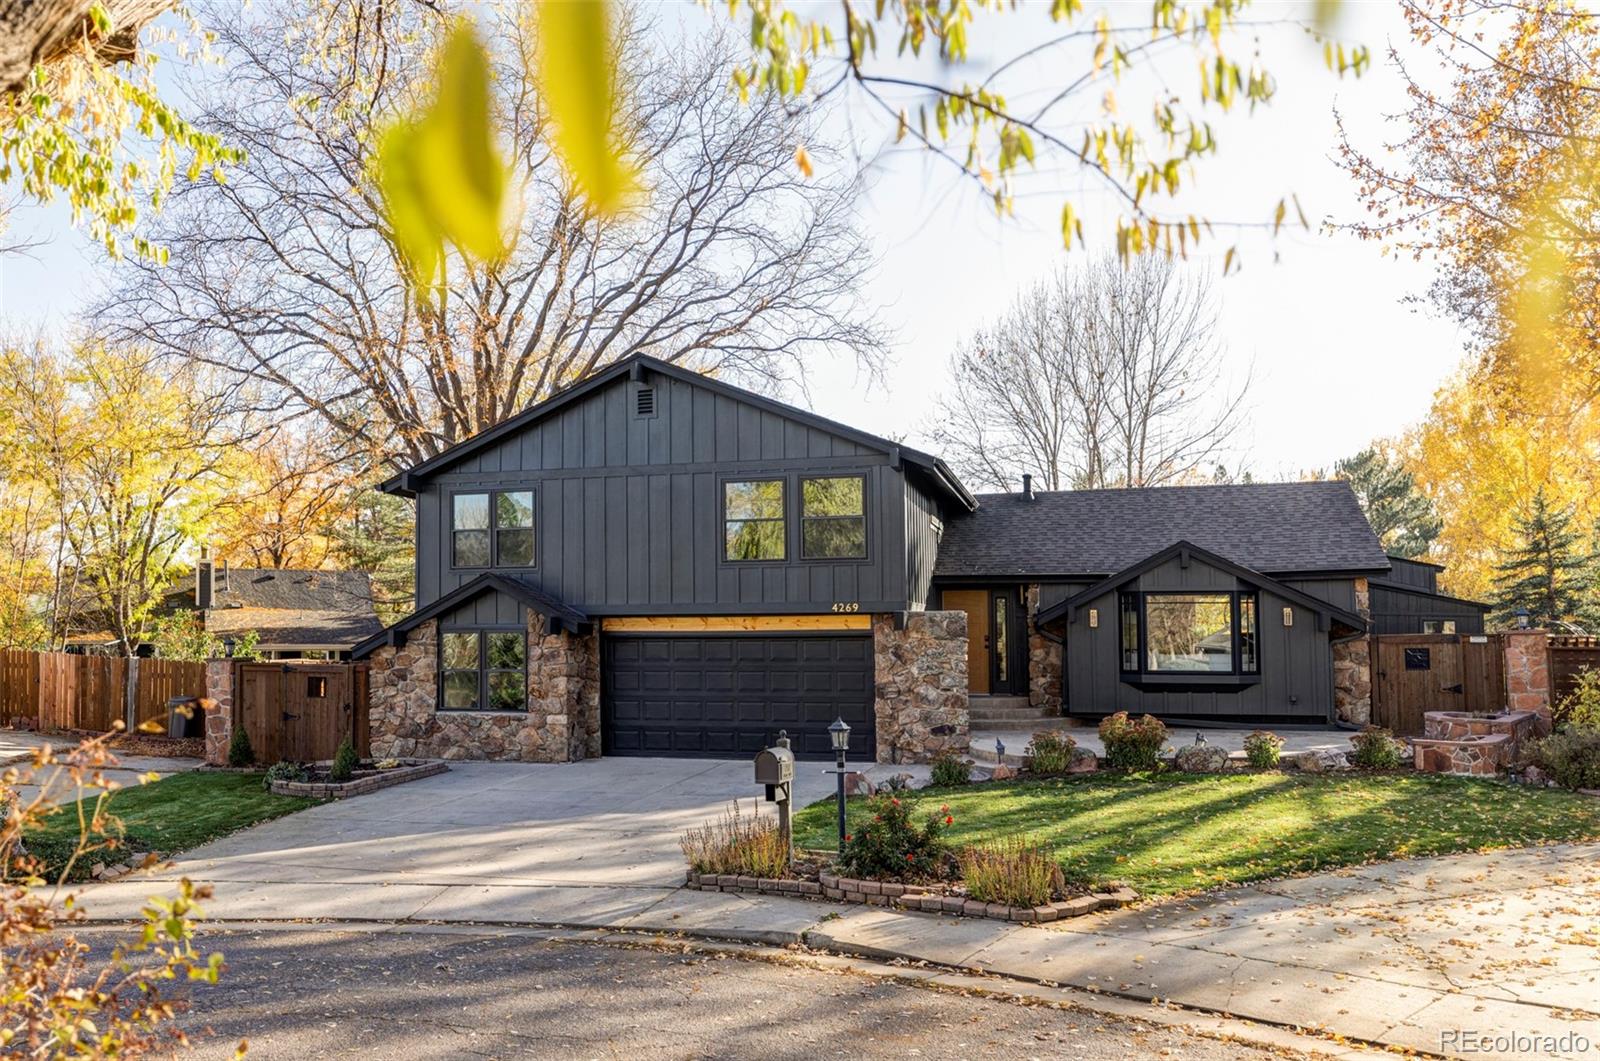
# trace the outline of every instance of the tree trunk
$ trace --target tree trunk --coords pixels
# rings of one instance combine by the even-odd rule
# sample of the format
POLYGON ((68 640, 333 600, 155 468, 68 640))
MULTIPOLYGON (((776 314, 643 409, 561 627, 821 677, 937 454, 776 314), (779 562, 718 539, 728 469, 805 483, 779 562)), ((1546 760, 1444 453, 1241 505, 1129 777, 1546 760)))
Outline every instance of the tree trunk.
POLYGON ((90 0, 0 0, 0 91, 9 96, 22 90, 33 67, 62 59, 87 37, 98 60, 108 65, 133 59, 137 53, 138 35, 144 25, 174 5, 172 0, 103 0, 102 5, 111 18, 111 34, 101 37, 90 20, 90 0))

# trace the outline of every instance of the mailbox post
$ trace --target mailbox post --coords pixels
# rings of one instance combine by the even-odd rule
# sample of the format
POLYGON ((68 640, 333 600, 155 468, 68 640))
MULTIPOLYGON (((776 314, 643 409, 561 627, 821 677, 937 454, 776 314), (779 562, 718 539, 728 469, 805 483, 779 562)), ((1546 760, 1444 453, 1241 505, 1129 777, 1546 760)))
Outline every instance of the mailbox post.
POLYGON ((794 758, 786 731, 780 731, 774 745, 757 753, 754 762, 754 781, 765 786, 766 800, 777 804, 780 828, 788 858, 793 861, 791 814, 792 785, 794 774, 794 758))

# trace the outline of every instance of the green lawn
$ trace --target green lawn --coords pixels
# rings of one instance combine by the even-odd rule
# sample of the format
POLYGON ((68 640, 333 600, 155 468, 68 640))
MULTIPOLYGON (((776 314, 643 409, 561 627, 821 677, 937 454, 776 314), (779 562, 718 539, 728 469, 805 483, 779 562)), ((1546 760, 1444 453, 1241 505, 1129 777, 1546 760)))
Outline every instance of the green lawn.
MULTIPOLYGON (((948 804, 955 821, 949 835, 956 845, 1020 836, 1049 844, 1074 880, 1123 880, 1144 894, 1169 894, 1379 860, 1560 841, 1600 839, 1600 800, 1558 790, 1541 790, 1438 775, 1306 775, 1266 772, 1215 776, 1170 775, 1152 779, 1122 775, 999 783, 907 793, 918 817, 948 804)), ((795 840, 801 846, 830 850, 837 846, 833 799, 807 806, 795 818, 795 840)), ((852 798, 848 811, 854 821, 866 801, 852 798)))
MULTIPOLYGON (((265 790, 261 773, 196 772, 175 774, 146 785, 132 785, 114 792, 107 800, 109 811, 121 821, 121 851, 156 852, 170 856, 252 825, 313 806, 321 800, 273 795, 265 790)), ((68 804, 51 812, 41 827, 27 831, 24 841, 30 852, 45 860, 51 869, 46 878, 54 880, 77 842, 80 827, 76 807, 68 804)), ((114 850, 87 853, 74 868, 74 878, 83 879, 94 862, 115 862, 122 852, 114 850)))

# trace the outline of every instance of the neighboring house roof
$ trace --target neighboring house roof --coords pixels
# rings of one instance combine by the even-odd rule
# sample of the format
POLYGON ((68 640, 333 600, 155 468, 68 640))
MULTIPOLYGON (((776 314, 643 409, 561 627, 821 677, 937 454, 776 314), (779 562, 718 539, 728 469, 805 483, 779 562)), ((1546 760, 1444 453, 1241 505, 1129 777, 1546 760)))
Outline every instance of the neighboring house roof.
POLYGON ((1075 621, 1077 610, 1176 557, 1181 557, 1187 562, 1192 559, 1228 572, 1250 584, 1314 613, 1342 623, 1359 632, 1365 632, 1369 625, 1363 616, 1296 590, 1262 573, 1239 564, 1187 541, 1179 540, 1076 594, 1038 612, 1035 619, 1036 625, 1043 626, 1062 620, 1075 621))
POLYGON ((1098 578, 1130 567, 1181 539, 1261 574, 1372 573, 1387 571, 1391 565, 1348 483, 1340 480, 1300 482, 1040 492, 1031 501, 1016 493, 979 495, 977 511, 946 523, 934 571, 935 578, 1012 577, 1098 578))
POLYGON ((971 510, 978 502, 942 459, 725 382, 638 352, 623 358, 591 376, 487 430, 457 444, 382 483, 380 489, 404 496, 413 496, 420 483, 460 461, 624 377, 636 377, 646 372, 677 378, 880 451, 923 472, 941 494, 961 508, 971 510))
MULTIPOLYGON (((213 605, 205 613, 205 629, 218 636, 257 631, 262 647, 291 646, 323 646, 345 648, 372 636, 383 628, 374 608, 373 591, 368 574, 358 571, 216 567, 213 605)), ((179 581, 168 593, 163 613, 194 609, 194 574, 179 581)))
POLYGON ((398 622, 355 645, 352 654, 361 659, 383 645, 403 645, 409 632, 425 622, 458 607, 487 592, 496 591, 508 594, 531 610, 544 615, 548 632, 564 627, 574 632, 581 632, 588 627, 590 620, 586 614, 561 602, 522 578, 494 573, 486 573, 476 577, 398 622))

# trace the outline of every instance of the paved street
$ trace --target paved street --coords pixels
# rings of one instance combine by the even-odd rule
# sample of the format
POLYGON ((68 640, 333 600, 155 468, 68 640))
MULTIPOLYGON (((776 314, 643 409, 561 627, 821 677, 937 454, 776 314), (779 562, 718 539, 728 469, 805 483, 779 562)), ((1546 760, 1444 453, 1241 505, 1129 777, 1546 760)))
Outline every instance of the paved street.
POLYGON ((905 985, 867 976, 761 961, 620 947, 477 935, 295 930, 209 934, 202 944, 226 953, 227 968, 220 986, 195 988, 195 1010, 183 1020, 199 1046, 195 1056, 215 1056, 245 1038, 252 1060, 362 1057, 418 1060, 436 1058, 895 1058, 1061 1057, 1079 1059, 1265 1059, 1276 1054, 1159 1025, 905 985))
MULTIPOLYGON (((1164 999, 1261 1021, 1301 1025, 1404 1048, 1438 1051, 1444 1029, 1586 1032, 1600 1043, 1600 845, 1568 845, 1390 863, 1277 882, 1040 927, 683 889, 678 835, 749 792, 747 763, 615 759, 567 765, 454 764, 448 774, 279 819, 199 848, 153 878, 129 878, 85 889, 86 910, 95 919, 133 918, 151 892, 170 889, 179 874, 215 885, 209 915, 230 921, 299 919, 580 927, 812 946, 844 953, 919 960, 1141 999, 1164 999)), ((827 791, 819 766, 801 766, 802 799, 827 791)))

